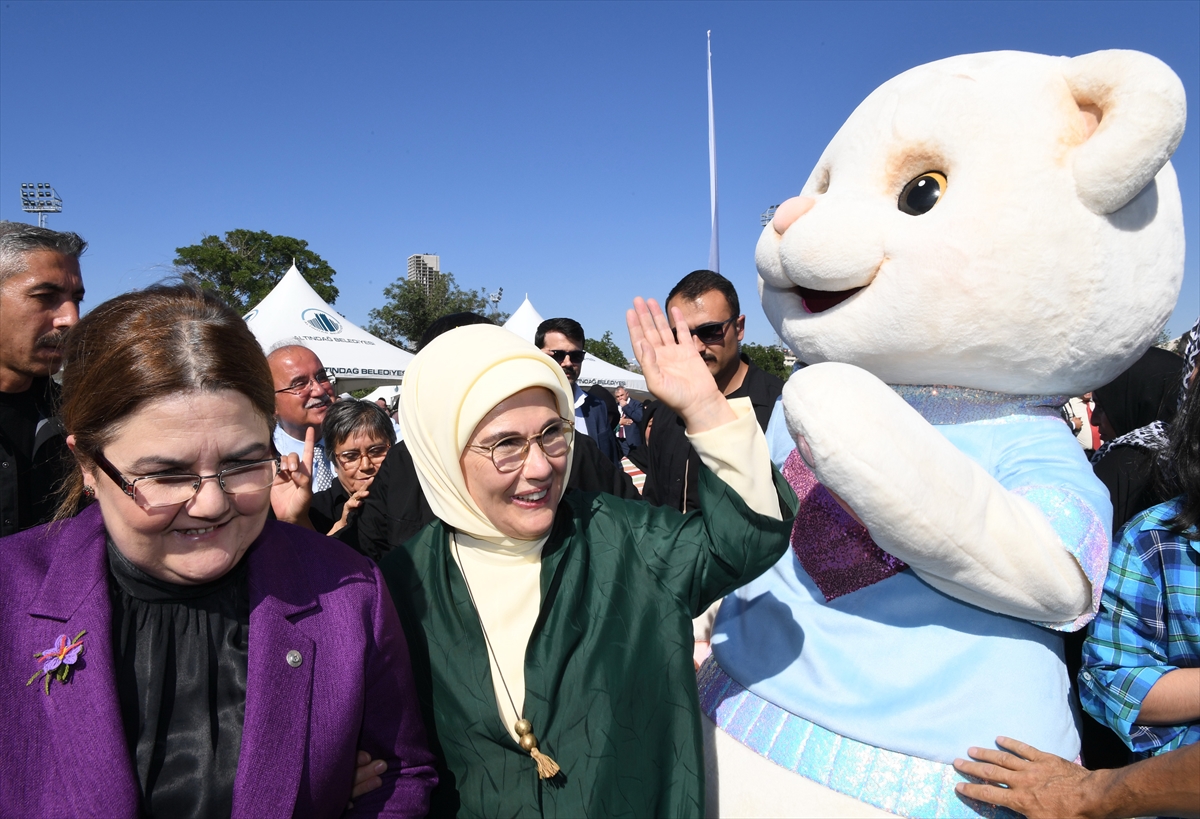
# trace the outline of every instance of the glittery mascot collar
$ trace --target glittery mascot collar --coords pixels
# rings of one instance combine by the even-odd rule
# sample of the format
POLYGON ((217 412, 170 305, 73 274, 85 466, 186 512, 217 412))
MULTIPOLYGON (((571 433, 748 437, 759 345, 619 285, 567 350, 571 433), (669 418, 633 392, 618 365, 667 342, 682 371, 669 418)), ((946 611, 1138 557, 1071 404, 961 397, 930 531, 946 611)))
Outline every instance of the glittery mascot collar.
POLYGON ((1001 418, 1018 415, 1058 415, 1062 406, 1069 400, 1069 396, 1041 395, 1019 395, 940 385, 888 385, 931 424, 938 425, 960 424, 1001 418))

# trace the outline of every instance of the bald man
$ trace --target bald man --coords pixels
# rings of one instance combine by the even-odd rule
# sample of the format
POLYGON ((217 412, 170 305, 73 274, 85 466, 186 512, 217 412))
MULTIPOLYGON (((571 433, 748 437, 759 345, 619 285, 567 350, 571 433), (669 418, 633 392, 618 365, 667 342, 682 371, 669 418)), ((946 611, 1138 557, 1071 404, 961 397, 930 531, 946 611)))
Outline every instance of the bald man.
POLYGON ((329 454, 325 450, 321 440, 321 426, 328 410, 334 400, 333 377, 328 374, 316 354, 301 345, 286 345, 274 350, 267 356, 274 384, 277 427, 274 436, 275 446, 281 454, 295 453, 303 457, 306 437, 312 429, 314 448, 312 492, 319 492, 330 487, 334 474, 329 454))

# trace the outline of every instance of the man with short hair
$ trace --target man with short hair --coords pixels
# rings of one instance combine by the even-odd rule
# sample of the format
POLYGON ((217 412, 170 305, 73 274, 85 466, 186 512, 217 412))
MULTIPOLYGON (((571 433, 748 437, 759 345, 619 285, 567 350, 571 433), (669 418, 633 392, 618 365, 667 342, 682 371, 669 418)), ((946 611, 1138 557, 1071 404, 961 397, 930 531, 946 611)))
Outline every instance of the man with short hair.
MULTIPOLYGON (((721 391, 728 399, 749 397, 760 426, 765 431, 775 404, 781 393, 784 382, 755 366, 739 347, 745 332, 745 316, 741 314, 737 293, 731 282, 720 274, 707 270, 696 270, 681 279, 670 292, 666 304, 667 318, 674 329, 674 308, 680 311, 690 330, 690 337, 721 391)), ((697 483, 700 459, 688 441, 682 420, 668 408, 658 406, 653 415, 646 436, 647 477, 642 496, 653 505, 669 506, 686 512, 698 508, 697 483)))
POLYGON ((316 354, 301 345, 289 344, 273 350, 267 358, 271 370, 275 393, 277 427, 274 436, 275 446, 281 454, 296 453, 303 458, 307 436, 311 430, 314 443, 312 490, 314 494, 330 487, 334 476, 332 464, 321 439, 321 427, 327 412, 334 400, 333 377, 328 374, 316 354))
POLYGON ((584 330, 578 322, 569 318, 552 318, 542 322, 536 330, 534 345, 553 358, 561 367, 573 390, 575 402, 575 426, 577 431, 590 437, 596 442, 602 454, 614 464, 620 464, 621 454, 613 430, 608 422, 608 411, 604 403, 581 388, 577 383, 584 358, 584 330))
POLYGON ((0 536, 7 536, 52 519, 56 505, 55 487, 65 475, 70 462, 63 433, 55 414, 61 389, 50 378, 62 365, 61 345, 67 331, 77 323, 84 291, 78 259, 88 244, 75 233, 59 232, 22 223, 0 221, 0 536))

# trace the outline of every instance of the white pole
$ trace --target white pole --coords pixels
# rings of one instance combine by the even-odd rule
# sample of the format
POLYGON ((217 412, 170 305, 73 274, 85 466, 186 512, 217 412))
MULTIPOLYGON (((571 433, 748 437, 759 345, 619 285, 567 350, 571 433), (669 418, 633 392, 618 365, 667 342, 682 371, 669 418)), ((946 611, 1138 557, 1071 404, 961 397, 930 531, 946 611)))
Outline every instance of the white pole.
POLYGON ((715 146, 715 136, 713 94, 712 86, 711 29, 708 33, 708 113, 711 219, 711 234, 709 254, 709 269, 715 272, 719 272, 719 236, 718 203, 715 146))

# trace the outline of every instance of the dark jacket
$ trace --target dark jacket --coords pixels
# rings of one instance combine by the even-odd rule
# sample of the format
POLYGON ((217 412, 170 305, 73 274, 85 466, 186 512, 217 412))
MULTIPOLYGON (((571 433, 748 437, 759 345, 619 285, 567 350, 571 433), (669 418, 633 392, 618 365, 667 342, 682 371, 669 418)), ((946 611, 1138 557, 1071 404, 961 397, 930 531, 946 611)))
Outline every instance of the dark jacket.
MULTIPOLYGON (((377 561, 412 537, 435 518, 421 488, 411 456, 405 443, 401 441, 392 447, 372 484, 370 493, 360 510, 357 521, 337 533, 337 537, 377 561)), ((630 499, 639 499, 640 495, 627 474, 602 455, 595 441, 585 435, 576 435, 574 440, 572 468, 567 488, 590 492, 600 492, 630 499)))
POLYGON ((327 534, 332 527, 340 520, 343 513, 345 503, 349 500, 350 495, 336 477, 329 488, 313 494, 309 509, 309 520, 317 531, 322 534, 327 534))
POLYGON ((612 427, 609 422, 608 409, 605 402, 584 390, 584 402, 579 408, 585 418, 587 436, 591 438, 597 445, 601 454, 615 465, 621 463, 621 453, 612 427))
MULTIPOLYGON (((648 439, 642 448, 644 467, 647 477, 642 490, 643 498, 651 504, 689 511, 698 509, 697 478, 701 463, 700 458, 686 438, 683 420, 667 406, 659 405, 654 410, 648 439)), ((765 431, 775 404, 781 394, 784 382, 759 368, 743 353, 740 358, 750 366, 741 386, 728 396, 729 399, 749 397, 760 427, 765 431)))
POLYGON ((53 517, 57 502, 56 491, 71 464, 71 458, 56 413, 61 389, 49 378, 35 380, 19 411, 12 395, 6 396, 6 419, 9 412, 27 415, 22 426, 32 432, 32 446, 27 438, 23 441, 16 440, 17 431, 0 422, 0 536, 7 536, 49 521, 53 517))

